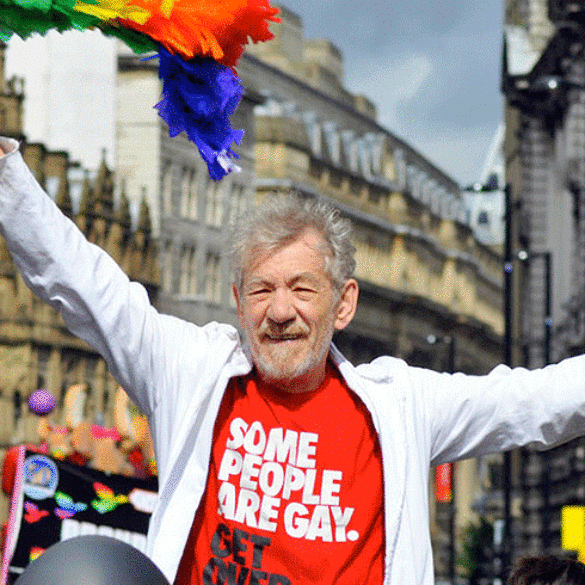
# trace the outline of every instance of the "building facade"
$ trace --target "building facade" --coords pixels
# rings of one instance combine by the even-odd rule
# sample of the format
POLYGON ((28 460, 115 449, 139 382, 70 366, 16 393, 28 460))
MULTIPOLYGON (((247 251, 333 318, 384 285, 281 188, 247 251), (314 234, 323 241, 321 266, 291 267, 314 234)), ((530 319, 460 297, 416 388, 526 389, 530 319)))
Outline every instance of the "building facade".
MULTIPOLYGON (((57 407, 50 417, 54 425, 65 425, 62 415, 65 392, 73 385, 84 384, 84 412, 79 413, 85 420, 111 427, 114 422, 114 400, 118 387, 102 359, 94 349, 68 332, 60 315, 32 294, 15 268, 4 241, 0 240, 0 422, 0 457, 10 445, 39 442, 39 418, 28 409, 28 398, 38 388, 46 389, 56 398, 57 407)), ((4 82, 3 45, 0 54, 0 133, 21 140, 21 151, 26 162, 40 183, 59 206, 78 226, 90 241, 104 248, 121 266, 130 278, 144 284, 154 302, 159 284, 158 265, 148 206, 143 200, 136 218, 132 217, 129 204, 123 193, 115 200, 113 173, 103 161, 92 177, 70 161, 68 153, 48 150, 42 143, 28 143, 22 129, 22 109, 24 98, 21 80, 14 78, 4 82)), ((0 503, 0 517, 6 519, 8 500, 2 499, 0 503)))
MULTIPOLYGON (((505 37, 502 85, 506 101, 506 177, 510 195, 512 256, 514 260, 514 289, 513 352, 515 364, 537 367, 583 351, 585 347, 584 309, 585 273, 585 121, 585 1, 507 0, 506 4, 505 37)), ((528 448, 519 454, 512 479, 517 500, 513 542, 515 555, 545 551, 561 553, 561 510, 564 505, 585 503, 585 441, 579 439, 544 454, 528 448)))

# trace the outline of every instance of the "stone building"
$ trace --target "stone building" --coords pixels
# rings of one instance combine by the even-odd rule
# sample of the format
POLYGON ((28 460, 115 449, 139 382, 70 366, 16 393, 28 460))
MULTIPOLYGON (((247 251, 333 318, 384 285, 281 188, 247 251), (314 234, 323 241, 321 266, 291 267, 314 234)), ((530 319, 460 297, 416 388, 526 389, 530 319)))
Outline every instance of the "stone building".
POLYGON ((5 73, 5 51, 6 45, 0 41, 0 124, 5 135, 19 140, 23 140, 23 106, 24 94, 23 87, 24 83, 22 79, 15 77, 6 80, 5 73))
MULTIPOLYGON (((515 364, 537 367, 583 351, 585 347, 585 62, 584 49, 585 27, 585 2, 581 0, 508 0, 506 4, 504 53, 502 85, 506 101, 506 177, 511 199, 511 225, 514 284, 513 354, 515 364)), ((561 507, 568 504, 584 505, 585 499, 585 440, 579 439, 544 454, 528 448, 519 454, 512 479, 516 500, 513 543, 515 555, 543 551, 561 552, 561 507)))
MULTIPOLYGON (((237 324, 235 306, 231 299, 229 271, 221 252, 230 219, 255 199, 293 192, 302 197, 320 197, 333 203, 354 222, 361 296, 355 322, 335 340, 344 353, 357 364, 383 354, 395 355, 415 364, 443 370, 451 367, 471 373, 485 373, 501 360, 502 313, 501 256, 489 245, 480 243, 473 235, 459 185, 408 144, 377 123, 376 105, 365 96, 351 94, 343 85, 343 56, 329 40, 304 38, 302 23, 297 15, 281 7, 282 23, 271 26, 275 40, 249 47, 237 67, 246 95, 233 123, 247 132, 239 152, 242 171, 213 184, 194 146, 182 136, 169 140, 167 130, 151 108, 161 91, 155 64, 126 53, 119 56, 117 142, 118 178, 131 199, 145 192, 152 210, 160 252, 161 288, 158 296, 160 309, 200 323, 214 319, 237 324), (449 347, 456 347, 453 363, 449 363, 449 347)), ((456 476, 457 526, 463 526, 471 516, 471 506, 480 487, 481 462, 458 463, 456 476)), ((446 576, 449 541, 446 533, 448 505, 437 505, 433 530, 436 545, 439 575, 446 576)))
MULTIPOLYGON (((16 270, 4 242, 0 240, 0 454, 10 445, 38 441, 38 418, 28 409, 28 398, 35 389, 44 388, 50 391, 57 400, 58 406, 53 416, 55 424, 62 424, 60 414, 66 390, 75 383, 87 385, 85 419, 109 426, 113 425, 114 398, 117 386, 100 356, 84 342, 69 334, 59 314, 32 294, 16 270)), ((152 299, 156 297, 159 280, 155 243, 153 239, 148 205, 143 201, 137 218, 133 222, 128 201, 123 193, 115 201, 113 172, 103 162, 95 176, 91 177, 70 161, 67 153, 49 151, 42 144, 26 142, 21 125, 24 96, 21 80, 4 81, 2 46, 0 55, 0 133, 20 140, 23 157, 41 184, 64 212, 73 219, 90 241, 104 248, 122 267, 131 278, 145 285, 152 299)), ((5 518, 6 510, 1 509, 1 517, 5 518)))

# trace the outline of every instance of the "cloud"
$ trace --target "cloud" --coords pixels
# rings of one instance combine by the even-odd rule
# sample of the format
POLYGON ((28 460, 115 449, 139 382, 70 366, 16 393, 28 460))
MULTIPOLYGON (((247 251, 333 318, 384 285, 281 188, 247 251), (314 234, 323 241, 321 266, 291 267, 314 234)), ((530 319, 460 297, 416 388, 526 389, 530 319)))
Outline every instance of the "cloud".
POLYGON ((471 184, 477 180, 481 171, 500 118, 498 114, 493 114, 491 101, 498 96, 498 89, 490 97, 483 86, 476 88, 469 86, 469 77, 462 71, 463 80, 457 81, 458 77, 441 79, 441 60, 425 52, 397 57, 391 54, 365 60, 360 68, 347 73, 347 85, 353 93, 365 93, 377 105, 379 123, 409 144, 438 167, 463 185, 471 184))
POLYGON ((438 167, 463 185, 471 184, 478 179, 501 116, 501 99, 497 83, 497 70, 489 71, 489 59, 480 66, 482 51, 488 41, 477 38, 460 39, 443 42, 436 52, 396 53, 392 51, 362 59, 360 65, 346 74, 346 83, 351 92, 365 94, 377 105, 379 122, 391 132, 403 139, 438 167), (495 82, 487 90, 485 84, 475 82, 474 67, 481 67, 485 76, 491 75, 495 82), (470 61, 462 53, 464 47, 478 55, 470 61))
POLYGON ((389 129, 396 128, 400 126, 397 116, 399 105, 413 99, 432 73, 433 64, 430 58, 422 53, 403 56, 397 60, 394 55, 380 56, 372 56, 359 62, 359 66, 346 74, 346 83, 351 92, 366 94, 378 106, 380 123, 389 129))
POLYGON ((464 130, 491 122, 502 116, 502 99, 499 88, 499 45, 490 32, 472 36, 452 36, 444 43, 437 45, 433 58, 434 66, 431 74, 413 98, 399 105, 399 116, 409 118, 424 115, 429 134, 451 128, 464 130), (498 49, 494 51, 494 44, 498 49))

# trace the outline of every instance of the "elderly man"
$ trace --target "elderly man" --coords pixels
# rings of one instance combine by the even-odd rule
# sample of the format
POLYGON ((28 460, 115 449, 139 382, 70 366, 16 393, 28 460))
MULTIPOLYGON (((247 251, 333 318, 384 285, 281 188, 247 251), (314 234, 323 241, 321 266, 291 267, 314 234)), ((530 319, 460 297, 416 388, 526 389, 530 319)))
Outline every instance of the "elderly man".
POLYGON ((354 368, 331 343, 333 332, 347 327, 355 313, 358 294, 348 224, 333 210, 321 204, 266 204, 237 228, 233 238, 234 290, 239 317, 247 342, 243 346, 234 327, 213 323, 201 327, 155 312, 140 284, 132 283, 105 252, 87 242, 38 185, 22 161, 15 141, 0 140, 6 154, 0 160, 0 227, 22 276, 36 293, 60 311, 70 330, 97 348, 113 374, 150 419, 159 470, 159 501, 150 523, 148 554, 176 584, 361 585, 430 585, 433 581, 428 511, 428 476, 431 465, 508 449, 532 442, 553 446, 585 432, 585 358, 574 358, 539 371, 514 370, 501 366, 486 376, 447 375, 416 368, 388 356, 354 368))

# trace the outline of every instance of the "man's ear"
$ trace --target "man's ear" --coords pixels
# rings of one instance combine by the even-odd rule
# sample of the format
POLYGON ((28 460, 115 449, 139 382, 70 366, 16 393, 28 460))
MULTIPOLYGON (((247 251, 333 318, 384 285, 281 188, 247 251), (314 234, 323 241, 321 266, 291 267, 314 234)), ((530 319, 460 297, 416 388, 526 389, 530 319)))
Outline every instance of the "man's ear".
POLYGON ((342 330, 351 322, 356 312, 359 293, 359 287, 357 281, 352 278, 347 281, 344 285, 336 309, 334 326, 336 330, 342 330))

